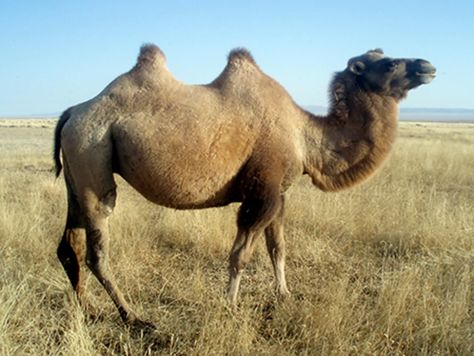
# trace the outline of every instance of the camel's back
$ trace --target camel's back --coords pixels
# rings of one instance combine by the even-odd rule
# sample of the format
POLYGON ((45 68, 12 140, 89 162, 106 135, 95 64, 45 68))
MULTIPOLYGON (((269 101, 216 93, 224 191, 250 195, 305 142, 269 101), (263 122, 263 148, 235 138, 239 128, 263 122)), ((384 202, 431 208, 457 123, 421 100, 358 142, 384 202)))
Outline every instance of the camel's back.
MULTIPOLYGON (((298 126, 297 109, 284 89, 260 70, 247 52, 242 50, 231 52, 227 66, 218 78, 208 85, 189 86, 178 81, 167 70, 163 54, 155 47, 142 49, 136 67, 113 82, 93 101, 96 106, 101 107, 100 113, 107 113, 110 117, 104 120, 109 122, 114 148, 115 169, 131 184, 149 199, 161 204, 176 207, 203 207, 228 203, 235 180, 245 163, 263 147, 274 146, 281 150, 282 156, 295 149, 298 126)), ((96 117, 88 121, 101 122, 96 117)), ((280 152, 272 151, 277 157, 280 152)))

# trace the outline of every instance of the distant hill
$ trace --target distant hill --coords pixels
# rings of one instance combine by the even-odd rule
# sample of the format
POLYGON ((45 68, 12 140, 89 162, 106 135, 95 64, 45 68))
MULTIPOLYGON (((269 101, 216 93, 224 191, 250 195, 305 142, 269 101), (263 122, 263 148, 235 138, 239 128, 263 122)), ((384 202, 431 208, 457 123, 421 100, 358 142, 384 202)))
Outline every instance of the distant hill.
POLYGON ((401 120, 410 121, 423 121, 446 122, 474 122, 474 109, 458 109, 436 108, 402 108, 400 111, 401 120))
MULTIPOLYGON (((474 122, 474 109, 467 109, 459 108, 461 109, 439 108, 402 108, 400 110, 400 119, 403 121, 420 121, 443 122, 474 122)), ((318 105, 308 105, 303 108, 317 115, 325 115, 327 112, 327 107, 318 105)))
POLYGON ((58 118, 62 114, 60 113, 45 113, 43 114, 38 114, 18 115, 0 115, 1 120, 2 119, 49 119, 58 118))
MULTIPOLYGON (((465 109, 461 108, 457 109, 445 108, 404 108, 402 107, 400 111, 400 119, 403 121, 416 121, 439 122, 474 122, 474 109, 465 109)), ((56 113, 34 114, 30 115, 8 116, 0 116, 0 118, 17 119, 27 118, 32 119, 57 118, 61 113, 56 113)), ((327 112, 327 107, 319 105, 305 105, 303 108, 317 115, 325 115, 327 112)))

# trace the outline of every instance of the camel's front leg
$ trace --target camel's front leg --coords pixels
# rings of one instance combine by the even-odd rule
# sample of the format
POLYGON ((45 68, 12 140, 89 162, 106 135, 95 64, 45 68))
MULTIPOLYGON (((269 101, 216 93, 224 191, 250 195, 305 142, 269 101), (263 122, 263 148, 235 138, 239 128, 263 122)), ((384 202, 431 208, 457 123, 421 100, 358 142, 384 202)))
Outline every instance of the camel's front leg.
POLYGON ((280 210, 275 218, 265 230, 266 243, 267 249, 271 259, 276 280, 276 289, 280 296, 284 298, 290 295, 290 293, 287 287, 285 273, 285 244, 283 227, 284 205, 284 198, 283 195, 280 210))
POLYGON ((273 220, 280 209, 281 204, 281 200, 278 194, 267 194, 263 191, 256 197, 248 198, 242 204, 239 210, 238 217, 238 232, 231 251, 229 261, 229 281, 227 291, 227 298, 232 303, 236 303, 242 272, 248 262, 249 262, 254 249, 256 239, 271 222, 273 220))

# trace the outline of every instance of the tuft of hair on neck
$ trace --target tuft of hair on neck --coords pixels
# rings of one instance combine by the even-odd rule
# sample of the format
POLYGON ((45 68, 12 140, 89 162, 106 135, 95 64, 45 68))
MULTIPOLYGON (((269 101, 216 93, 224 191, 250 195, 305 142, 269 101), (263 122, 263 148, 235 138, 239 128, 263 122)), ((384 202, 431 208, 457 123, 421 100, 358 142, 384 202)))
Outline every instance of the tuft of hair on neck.
POLYGON ((350 111, 348 101, 348 87, 350 84, 343 71, 335 74, 331 83, 329 87, 329 97, 330 103, 329 114, 332 118, 331 123, 336 125, 340 125, 345 124, 348 120, 350 115, 350 111))

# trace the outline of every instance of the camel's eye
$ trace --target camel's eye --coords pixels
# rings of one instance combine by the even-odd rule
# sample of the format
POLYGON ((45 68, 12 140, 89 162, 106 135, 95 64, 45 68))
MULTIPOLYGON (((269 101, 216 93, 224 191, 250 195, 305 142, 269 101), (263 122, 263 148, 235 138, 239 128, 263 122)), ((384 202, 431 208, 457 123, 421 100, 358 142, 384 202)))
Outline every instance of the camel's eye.
POLYGON ((395 61, 389 61, 388 63, 387 61, 386 67, 387 65, 387 70, 391 72, 395 71, 397 69, 398 65, 395 61))

